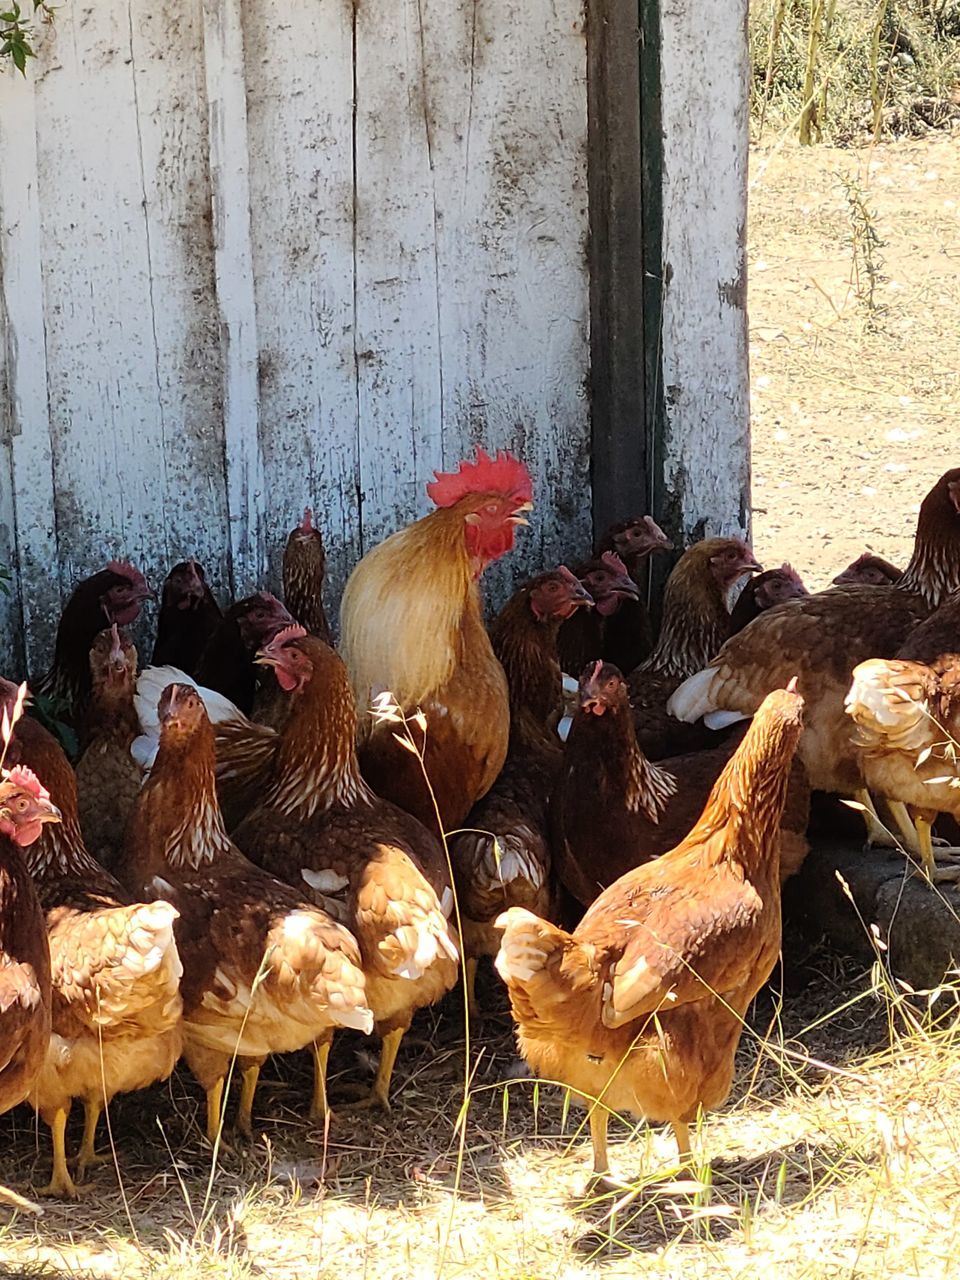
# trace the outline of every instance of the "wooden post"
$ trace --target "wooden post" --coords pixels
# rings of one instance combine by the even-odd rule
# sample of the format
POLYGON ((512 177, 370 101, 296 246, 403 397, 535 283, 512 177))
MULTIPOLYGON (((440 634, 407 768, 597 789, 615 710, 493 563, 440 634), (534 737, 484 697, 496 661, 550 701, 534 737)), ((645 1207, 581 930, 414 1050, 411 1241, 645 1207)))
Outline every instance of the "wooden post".
POLYGON ((614 0, 591 0, 588 9, 588 85, 591 307, 592 476, 594 537, 599 537, 609 524, 627 514, 642 514, 652 507, 652 477, 645 420, 646 387, 644 305, 644 226, 642 189, 639 30, 637 6, 614 0))

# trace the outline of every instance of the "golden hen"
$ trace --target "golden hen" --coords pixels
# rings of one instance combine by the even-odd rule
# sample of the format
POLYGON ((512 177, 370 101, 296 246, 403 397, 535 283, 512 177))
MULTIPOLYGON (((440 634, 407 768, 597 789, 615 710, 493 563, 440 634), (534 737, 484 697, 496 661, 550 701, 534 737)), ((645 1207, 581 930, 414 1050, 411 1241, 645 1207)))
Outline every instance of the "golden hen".
POLYGON ((496 966, 508 986, 521 1052, 538 1075, 565 1083, 589 1108, 595 1175, 608 1172, 606 1136, 610 1110, 622 1110, 673 1126, 682 1160, 690 1154, 688 1127, 701 1110, 720 1106, 731 1089, 736 1051, 748 1006, 773 968, 781 945, 779 831, 792 759, 801 730, 802 699, 790 688, 768 695, 742 743, 718 779, 696 826, 675 849, 623 876, 598 897, 572 935, 517 907, 505 913, 498 922, 504 931, 496 966))

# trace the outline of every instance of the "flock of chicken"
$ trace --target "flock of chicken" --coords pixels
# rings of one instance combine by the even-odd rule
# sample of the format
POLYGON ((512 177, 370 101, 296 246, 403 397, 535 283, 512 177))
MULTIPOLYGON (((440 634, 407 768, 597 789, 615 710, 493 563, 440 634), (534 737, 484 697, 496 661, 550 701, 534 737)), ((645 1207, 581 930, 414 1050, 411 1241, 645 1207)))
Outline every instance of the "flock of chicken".
POLYGON ((485 566, 509 552, 534 498, 528 471, 508 453, 478 456, 427 486, 435 510, 364 555, 343 592, 338 653, 323 611, 324 547, 309 511, 287 541, 283 564, 284 603, 263 591, 221 612, 195 560, 176 565, 164 583, 152 665, 142 670, 126 631, 152 594, 138 569, 116 561, 78 585, 61 615, 52 668, 36 686, 39 706, 76 731, 76 763, 30 708, 26 687, 0 680, 4 771, 0 780, 0 1112, 27 1100, 52 1130, 53 1168, 48 1194, 75 1195, 65 1128, 74 1099, 86 1108, 78 1171, 95 1162, 97 1119, 112 1097, 168 1077, 181 1055, 207 1094, 207 1139, 218 1140, 232 1063, 243 1081, 235 1124, 249 1133, 258 1075, 266 1056, 312 1047, 316 1071, 310 1117, 327 1116, 326 1061, 337 1029, 378 1033, 383 1047, 368 1103, 386 1107, 399 1046, 416 1010, 441 999, 456 983, 462 954, 470 1009, 478 961, 491 955, 508 990, 521 1050, 537 1074, 566 1084, 589 1109, 596 1175, 607 1173, 606 1118, 616 1109, 671 1123, 684 1158, 692 1119, 728 1096, 743 1016, 780 952, 780 884, 804 860, 811 788, 860 799, 872 837, 886 833, 871 796, 889 805, 905 846, 936 876, 952 850, 934 851, 930 827, 938 812, 960 813, 951 730, 960 678, 960 470, 946 473, 922 503, 913 558, 903 573, 868 555, 849 567, 829 590, 811 596, 789 565, 765 573, 740 538, 709 538, 684 551, 667 582, 657 643, 637 583, 647 557, 672 546, 649 516, 611 527, 590 561, 545 572, 520 586, 487 631, 478 586, 485 566))

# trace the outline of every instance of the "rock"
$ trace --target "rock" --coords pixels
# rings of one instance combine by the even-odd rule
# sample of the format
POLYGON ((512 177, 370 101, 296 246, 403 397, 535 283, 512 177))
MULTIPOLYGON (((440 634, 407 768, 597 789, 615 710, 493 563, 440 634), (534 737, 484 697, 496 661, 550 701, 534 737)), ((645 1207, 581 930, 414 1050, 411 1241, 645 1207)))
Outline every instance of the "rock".
POLYGON ((813 846, 799 874, 784 887, 784 912, 806 932, 822 935, 838 949, 868 963, 877 957, 867 930, 875 924, 885 945, 891 972, 919 991, 938 985, 960 957, 960 887, 952 883, 930 887, 897 850, 877 849, 866 851, 854 844, 820 840, 813 846), (849 887, 849 898, 838 879, 838 871, 849 887))

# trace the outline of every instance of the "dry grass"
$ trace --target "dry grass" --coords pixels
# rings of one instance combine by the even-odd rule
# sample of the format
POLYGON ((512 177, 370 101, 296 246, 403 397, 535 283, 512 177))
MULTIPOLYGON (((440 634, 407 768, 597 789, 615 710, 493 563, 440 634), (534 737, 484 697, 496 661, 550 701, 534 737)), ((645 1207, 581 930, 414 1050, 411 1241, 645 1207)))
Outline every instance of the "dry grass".
MULTIPOLYGON (((834 1277, 948 1276, 960 1243, 954 1174, 960 1125, 960 1046, 952 1014, 938 1027, 928 1017, 906 1032, 915 1005, 878 978, 817 952, 792 968, 788 983, 804 987, 782 1003, 768 990, 756 1006, 741 1048, 738 1088, 730 1108, 705 1120, 698 1140, 704 1162, 696 1195, 678 1189, 672 1138, 664 1131, 622 1125, 613 1135, 614 1168, 639 1181, 619 1198, 587 1196, 588 1142, 560 1089, 527 1081, 502 1083, 516 1069, 502 995, 490 977, 484 998, 501 1007, 478 1038, 462 1168, 457 1158, 463 1060, 458 996, 417 1023, 401 1058, 396 1110, 389 1118, 341 1111, 326 1141, 299 1118, 309 1087, 309 1063, 290 1059, 272 1065, 259 1099, 262 1134, 253 1147, 231 1151, 209 1184, 209 1156, 199 1136, 200 1096, 187 1080, 115 1104, 112 1117, 123 1190, 110 1167, 94 1172, 79 1206, 52 1203, 39 1223, 19 1217, 0 1229, 0 1270, 8 1276, 55 1273, 151 1280, 341 1277, 560 1277, 619 1273, 713 1277, 773 1274, 794 1280, 834 1277)), ((47 1175, 46 1135, 35 1144, 32 1120, 23 1110, 0 1121, 0 1177, 22 1187, 47 1175)), ((342 1037, 333 1066, 332 1090, 370 1069, 364 1042, 342 1037)))

